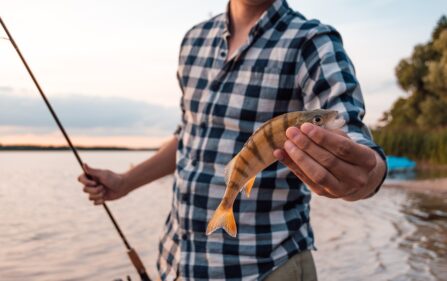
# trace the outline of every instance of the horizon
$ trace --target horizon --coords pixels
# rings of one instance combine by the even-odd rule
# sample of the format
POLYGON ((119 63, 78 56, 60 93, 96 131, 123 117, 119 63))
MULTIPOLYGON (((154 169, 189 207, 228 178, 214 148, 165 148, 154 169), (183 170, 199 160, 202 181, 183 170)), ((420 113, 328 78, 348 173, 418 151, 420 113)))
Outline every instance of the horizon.
MULTIPOLYGON (((92 146, 101 145, 105 146, 126 144, 130 147, 159 145, 173 132, 180 118, 178 107, 180 94, 175 76, 179 44, 184 34, 193 25, 225 10, 227 1, 222 0, 202 3, 197 0, 155 3, 139 0, 124 3, 120 1, 100 1, 93 3, 85 1, 65 1, 43 0, 38 3, 26 0, 0 2, 1 15, 29 63, 76 145, 92 146)), ((309 1, 288 1, 289 5, 309 18, 316 18, 335 27, 342 35, 347 52, 353 61, 363 90, 367 111, 365 122, 371 126, 376 125, 383 112, 389 109, 394 101, 405 94, 397 85, 394 69, 400 60, 410 56, 415 45, 427 42, 438 19, 447 12, 445 1, 433 0, 422 4, 418 1, 384 0, 367 3, 359 3, 352 0, 340 0, 327 3, 321 0, 309 1)), ((0 39, 0 143, 7 144, 65 145, 65 141, 52 120, 19 59, 8 41, 0 39)), ((2 29, 0 37, 6 36, 2 29)))

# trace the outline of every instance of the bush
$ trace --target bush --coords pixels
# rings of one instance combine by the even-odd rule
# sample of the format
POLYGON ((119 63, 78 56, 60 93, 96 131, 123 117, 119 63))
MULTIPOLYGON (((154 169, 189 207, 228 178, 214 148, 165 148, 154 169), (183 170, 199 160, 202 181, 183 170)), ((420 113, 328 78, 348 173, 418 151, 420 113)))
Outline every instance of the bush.
POLYGON ((447 128, 432 130, 416 129, 412 128, 390 129, 377 129, 372 131, 376 143, 383 147, 386 153, 390 155, 403 156, 413 159, 413 160, 427 162, 433 164, 447 164, 447 128))

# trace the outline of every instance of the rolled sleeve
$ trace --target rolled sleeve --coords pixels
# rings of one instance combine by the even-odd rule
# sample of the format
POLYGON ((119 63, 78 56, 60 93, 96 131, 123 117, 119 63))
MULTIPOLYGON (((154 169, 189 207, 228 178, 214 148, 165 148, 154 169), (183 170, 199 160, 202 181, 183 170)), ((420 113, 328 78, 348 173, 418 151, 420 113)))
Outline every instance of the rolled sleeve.
POLYGON ((366 145, 374 150, 385 160, 385 154, 381 147, 374 142, 370 130, 362 121, 365 114, 365 107, 361 89, 355 74, 354 66, 344 50, 342 40, 340 35, 336 30, 329 26, 322 26, 316 31, 310 34, 308 40, 304 43, 301 54, 301 61, 298 72, 299 85, 303 96, 304 106, 306 110, 319 108, 337 110, 346 123, 343 129, 351 139, 360 144, 366 145))

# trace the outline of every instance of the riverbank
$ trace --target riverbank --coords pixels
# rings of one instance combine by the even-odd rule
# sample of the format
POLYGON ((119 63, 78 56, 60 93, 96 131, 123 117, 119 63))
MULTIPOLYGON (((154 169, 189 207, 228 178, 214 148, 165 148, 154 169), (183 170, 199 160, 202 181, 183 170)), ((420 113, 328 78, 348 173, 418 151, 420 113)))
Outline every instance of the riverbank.
MULTIPOLYGON (((67 146, 51 146, 29 145, 0 145, 0 152, 3 151, 67 151, 72 149, 67 146)), ((76 146, 76 150, 91 151, 155 151, 159 148, 152 147, 140 148, 136 148, 120 146, 76 146)))
POLYGON ((400 181, 394 180, 385 181, 383 187, 401 188, 415 192, 438 194, 447 195, 447 177, 443 178, 432 179, 418 180, 404 180, 400 181))

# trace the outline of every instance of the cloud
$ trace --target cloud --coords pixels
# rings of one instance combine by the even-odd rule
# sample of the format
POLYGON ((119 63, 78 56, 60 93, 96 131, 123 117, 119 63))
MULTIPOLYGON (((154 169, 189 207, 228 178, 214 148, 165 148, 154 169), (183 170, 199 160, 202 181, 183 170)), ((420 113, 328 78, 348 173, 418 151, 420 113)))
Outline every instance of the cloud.
MULTIPOLYGON (((180 119, 180 109, 173 107, 165 107, 131 99, 114 97, 107 98, 94 96, 78 95, 49 97, 51 102, 62 123, 70 132, 79 133, 86 133, 96 135, 136 135, 155 134, 160 136, 172 133, 180 119)), ((10 133, 47 133, 57 130, 56 126, 44 104, 43 100, 37 95, 33 97, 19 94, 9 89, 1 88, 0 93, 0 126, 4 128, 0 131, 2 135, 10 133)))

